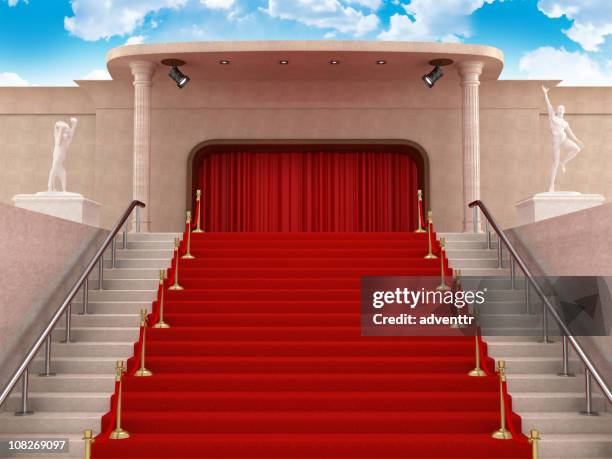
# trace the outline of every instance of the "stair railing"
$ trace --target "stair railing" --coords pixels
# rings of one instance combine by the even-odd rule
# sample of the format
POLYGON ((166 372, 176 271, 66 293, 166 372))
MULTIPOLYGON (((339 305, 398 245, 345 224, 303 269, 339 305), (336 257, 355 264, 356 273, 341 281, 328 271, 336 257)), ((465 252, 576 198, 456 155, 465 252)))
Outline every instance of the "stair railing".
POLYGON ((107 248, 111 245, 111 269, 116 268, 116 237, 123 227, 123 248, 127 248, 127 221, 135 208, 135 229, 138 233, 140 229, 140 208, 146 207, 144 203, 134 200, 130 204, 122 216, 116 223, 104 241, 69 292, 45 328, 36 340, 0 394, 0 407, 3 404, 19 380, 22 379, 21 407, 14 415, 22 416, 32 414, 28 409, 29 371, 29 365, 45 343, 45 356, 44 371, 40 376, 53 376, 51 369, 51 342, 53 329, 64 313, 66 323, 65 338, 63 342, 70 343, 72 303, 81 288, 83 293, 83 302, 81 314, 88 314, 88 304, 89 276, 97 263, 99 275, 98 282, 98 287, 101 291, 103 286, 104 254, 107 248))
POLYGON ((532 288, 543 302, 543 343, 549 343, 548 332, 548 314, 552 315, 559 327, 562 335, 563 369, 561 376, 570 376, 569 369, 569 342, 584 365, 585 369, 585 388, 586 410, 581 412, 581 414, 593 416, 598 414, 593 411, 592 394, 592 379, 595 380, 609 403, 612 403, 612 391, 593 362, 583 348, 572 334, 550 301, 541 287, 536 281, 531 271, 516 249, 504 233, 484 203, 478 199, 468 205, 473 211, 474 227, 477 231, 478 208, 484 216, 487 227, 487 244, 491 249, 491 239, 489 226, 493 228, 498 237, 498 262, 500 269, 502 265, 502 242, 510 254, 511 262, 511 275, 514 279, 515 271, 514 267, 515 262, 524 274, 526 282, 525 287, 529 309, 529 292, 532 288))

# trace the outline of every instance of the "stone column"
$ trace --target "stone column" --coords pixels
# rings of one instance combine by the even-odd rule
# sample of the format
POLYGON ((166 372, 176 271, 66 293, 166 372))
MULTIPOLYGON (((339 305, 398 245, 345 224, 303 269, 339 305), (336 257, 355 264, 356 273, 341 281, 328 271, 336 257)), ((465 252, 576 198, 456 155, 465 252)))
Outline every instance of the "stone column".
POLYGON ((139 231, 146 232, 150 231, 150 163, 151 141, 151 95, 152 79, 156 67, 155 63, 148 61, 136 61, 130 63, 130 68, 134 78, 134 126, 133 149, 133 199, 143 201, 146 205, 145 209, 140 209, 141 222, 139 231))
MULTIPOLYGON (((463 172, 463 232, 474 232, 474 226, 472 209, 467 208, 469 203, 480 198, 480 135, 479 106, 479 79, 483 69, 483 63, 479 61, 468 61, 458 64, 458 72, 461 77, 462 97, 462 134, 463 172)), ((480 216, 477 222, 477 232, 481 231, 480 216)))

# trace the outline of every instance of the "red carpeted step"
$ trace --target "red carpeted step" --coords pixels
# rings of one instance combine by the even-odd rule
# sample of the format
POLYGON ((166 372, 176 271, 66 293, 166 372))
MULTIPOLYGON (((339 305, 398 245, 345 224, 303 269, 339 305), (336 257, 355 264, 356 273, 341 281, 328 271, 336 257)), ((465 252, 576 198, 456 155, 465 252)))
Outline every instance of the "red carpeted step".
POLYGON ((330 313, 321 315, 316 313, 286 313, 282 312, 276 313, 253 312, 247 313, 195 313, 177 312, 173 304, 168 308, 174 312, 165 314, 165 321, 177 327, 185 326, 189 327, 210 326, 232 326, 237 327, 266 326, 270 327, 285 326, 293 327, 298 326, 335 326, 360 325, 361 316, 358 311, 345 313, 330 313))
POLYGON ((122 425, 132 433, 157 433, 161 435, 188 432, 195 434, 222 434, 226 433, 261 434, 273 433, 280 434, 305 433, 350 434, 359 433, 364 434, 399 433, 408 434, 436 432, 441 434, 452 433, 469 433, 492 432, 499 427, 499 415, 492 410, 486 411, 450 411, 432 412, 428 411, 390 412, 336 412, 328 410, 321 412, 302 412, 298 411, 284 412, 201 412, 192 410, 184 411, 125 411, 122 425), (161 423, 156 421, 163 418, 167 422, 161 423))
MULTIPOLYGON (((440 262, 435 266, 412 268, 383 266, 375 268, 366 266, 359 268, 353 266, 345 268, 331 268, 327 266, 313 268, 297 267, 265 268, 257 266, 248 268, 240 267, 212 267, 194 268, 181 260, 180 269, 180 275, 189 278, 200 278, 204 280, 213 279, 255 279, 304 278, 322 279, 347 277, 360 278, 366 276, 440 276, 440 262)), ((452 274, 452 270, 447 270, 448 275, 452 274)))
POLYGON ((312 341, 196 341, 171 341, 150 339, 147 345, 147 355, 151 357, 160 356, 276 356, 376 356, 380 355, 391 356, 436 356, 440 355, 455 356, 471 356, 474 351, 474 343, 468 341, 448 343, 431 341, 418 344, 409 341, 405 342, 397 341, 369 341, 365 340, 320 342, 312 341))
POLYGON ((322 315, 326 313, 353 313, 359 310, 359 303, 354 301, 306 301, 302 300, 282 301, 258 301, 246 300, 238 301, 234 300, 230 301, 208 301, 198 299, 189 301, 177 300, 168 300, 165 302, 167 314, 178 313, 250 313, 254 312, 291 314, 294 313, 316 313, 322 315))
POLYGON ((499 391, 499 384, 497 378, 474 378, 466 377, 464 372, 440 372, 424 373, 425 368, 421 368, 421 372, 406 373, 394 372, 392 367, 377 373, 340 373, 336 372, 303 374, 297 373, 283 373, 280 369, 272 373, 253 372, 249 373, 177 373, 171 372, 157 373, 151 378, 126 377, 124 381, 125 391, 171 391, 180 392, 231 391, 241 392, 260 391, 282 392, 289 391, 421 391, 448 391, 452 392, 499 391))
POLYGON ((436 433, 402 434, 278 434, 205 434, 196 435, 184 433, 165 435, 135 433, 128 441, 97 441, 94 445, 95 457, 114 457, 120 455, 133 458, 145 455, 162 458, 188 458, 195 457, 220 458, 224 457, 245 458, 253 457, 266 458, 360 458, 372 457, 379 458, 390 457, 397 458, 416 457, 439 458, 445 457, 460 458, 528 458, 530 453, 530 445, 526 443, 512 442, 502 442, 481 434, 436 433))
POLYGON ((244 259, 257 258, 261 259, 272 258, 298 260, 308 258, 323 258, 327 259, 332 258, 349 258, 378 259, 417 259, 421 260, 427 253, 427 246, 406 249, 402 248, 368 248, 336 249, 312 247, 308 248, 295 248, 291 249, 265 248, 265 249, 249 247, 231 248, 216 248, 200 249, 196 245, 192 247, 191 252, 198 258, 216 259, 221 258, 237 258, 244 259))
POLYGON ((377 411, 393 412, 488 411, 495 411, 499 404, 499 396, 497 391, 481 392, 463 392, 458 394, 445 391, 377 392, 351 392, 347 391, 295 392, 178 392, 132 391, 124 393, 123 406, 125 410, 137 412, 160 411, 240 412, 271 411, 277 412, 296 411, 306 412, 311 411, 317 412, 334 411, 360 412, 377 411))
POLYGON ((221 249, 233 249, 250 248, 255 247, 261 249, 287 250, 294 249, 334 249, 357 250, 365 248, 372 249, 427 249, 427 239, 407 239, 403 240, 397 239, 342 240, 337 239, 317 240, 263 240, 241 239, 228 240, 222 239, 203 239, 192 236, 191 247, 198 250, 221 249))
POLYGON ((273 258, 269 257, 263 258, 209 258, 205 256, 189 260, 181 260, 181 265, 190 268, 284 268, 307 268, 311 269, 328 268, 359 268, 364 269, 373 268, 377 269, 396 268, 406 269, 406 276, 412 268, 432 268, 440 266, 440 261, 433 259, 425 259, 418 257, 390 258, 331 258, 285 258, 281 257, 273 258))
MULTIPOLYGON (((427 233, 399 232, 206 232, 204 233, 192 233, 193 241, 200 240, 248 241, 284 241, 288 240, 295 241, 302 241, 307 244, 313 241, 366 241, 392 240, 397 241, 427 241, 427 233)), ((435 236, 436 233, 431 233, 435 236)))
POLYGON ((306 357, 219 356, 172 357, 151 356, 147 361, 147 368, 154 372, 160 373, 173 372, 198 373, 233 372, 238 373, 261 372, 308 373, 334 372, 373 373, 388 370, 397 373, 418 373, 425 369, 432 373, 443 373, 452 372, 467 373, 473 366, 473 356, 438 356, 435 360, 428 356, 424 357, 380 357, 360 356, 324 357, 320 356, 306 357))

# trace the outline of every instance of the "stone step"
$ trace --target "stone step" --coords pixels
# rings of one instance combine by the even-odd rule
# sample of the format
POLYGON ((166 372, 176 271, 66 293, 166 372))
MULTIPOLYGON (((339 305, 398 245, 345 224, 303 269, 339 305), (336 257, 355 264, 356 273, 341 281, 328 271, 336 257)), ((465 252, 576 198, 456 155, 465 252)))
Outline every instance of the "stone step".
MULTIPOLYGON (((106 392, 39 392, 33 391, 29 393, 28 402, 29 409, 36 413, 43 412, 61 412, 65 413, 78 411, 99 412, 105 412, 110 410, 110 400, 112 391, 106 392)), ((7 401, 6 412, 13 412, 19 409, 21 400, 21 393, 12 394, 7 401)))
POLYGON ((449 258, 449 267, 462 270, 470 268, 487 269, 494 269, 498 268, 498 264, 497 259, 485 259, 475 258, 471 259, 463 258, 449 258))
MULTIPOLYGON (((57 357, 52 360, 53 371, 59 374, 94 374, 113 375, 117 359, 110 357, 57 357)), ((31 368, 31 374, 38 374, 42 372, 44 365, 44 360, 41 358, 36 358, 32 361, 31 368)))
MULTIPOLYGON (((570 412, 577 413, 585 409, 585 394, 580 392, 544 392, 524 392, 516 391, 512 393, 512 406, 515 411, 544 413, 551 412, 570 412)), ((593 406, 595 410, 600 411, 605 410, 606 400, 601 396, 593 396, 593 406)))
POLYGON ((523 411, 521 414, 523 431, 528 431, 532 429, 539 429, 543 436, 549 434, 605 434, 612 435, 612 414, 608 413, 602 412, 597 416, 585 416, 575 412, 539 412, 523 411))
MULTIPOLYGON (((134 268, 120 269, 105 269, 103 278, 106 280, 109 279, 159 279, 159 269, 151 268, 134 268)), ((90 282, 93 282, 94 287, 98 278, 98 271, 96 268, 90 276, 90 282)))
POLYGON ((532 357, 530 356, 557 358, 560 360, 562 357, 562 350, 561 343, 559 342, 551 344, 542 344, 535 342, 526 342, 506 341, 507 342, 502 341, 489 342, 488 347, 489 355, 494 358, 498 359, 512 357, 532 357))
MULTIPOLYGON (((104 392, 111 393, 114 389, 114 384, 115 380, 113 371, 109 371, 101 374, 82 374, 58 373, 52 377, 41 377, 36 373, 32 373, 29 379, 30 387, 33 392, 72 392, 79 393, 98 392, 104 392)), ((131 354, 123 356, 126 357, 131 354)))
POLYGON ((520 300, 496 301, 487 300, 483 305, 479 307, 480 314, 483 321, 489 316, 508 315, 526 315, 526 306, 525 302, 520 300))
MULTIPOLYGON (((156 289, 146 290, 139 290, 135 291, 131 290, 104 290, 100 291, 96 290, 90 290, 89 293, 88 303, 101 301, 105 302, 110 301, 122 301, 151 302, 157 297, 157 287, 156 289)), ((78 312, 79 309, 72 309, 78 312)), ((81 298, 77 297, 80 302, 81 298)))
MULTIPOLYGON (((540 449, 541 457, 546 458, 569 458, 576 459, 599 458, 612 458, 612 434, 572 434, 568 435, 558 434, 547 434, 542 436, 542 440, 540 444, 540 449)), ((528 434, 528 430, 523 429, 523 432, 528 434)))
MULTIPOLYGON (((150 279, 103 279, 103 290, 155 290, 159 287, 159 282, 158 278, 154 278, 150 279)), ((97 286, 97 283, 93 284, 97 286)))
POLYGON ((538 374, 534 373, 526 374, 508 374, 507 378, 508 384, 508 389, 512 396, 519 395, 522 393, 578 393, 584 390, 584 383, 583 378, 579 376, 573 377, 560 377, 556 373, 538 374))
POLYGON ((486 233, 436 233, 437 238, 439 241, 442 237, 447 241, 482 241, 486 242, 486 233))
POLYGON ((8 436, 7 434, 23 434, 30 433, 39 436, 46 436, 49 434, 64 434, 64 436, 73 435, 77 432, 82 432, 86 429, 94 429, 99 432, 101 419, 105 411, 95 412, 47 412, 41 411, 29 416, 16 416, 11 412, 0 413, 0 431, 3 435, 8 436))
POLYGON ((502 269, 494 268, 482 268, 476 267, 474 268, 466 267, 464 268, 460 268, 462 276, 478 278, 499 277, 505 278, 509 278, 510 274, 510 270, 507 268, 502 269))
POLYGON ((121 269, 126 268, 139 268, 164 269, 170 267, 170 259, 117 259, 116 262, 117 263, 116 267, 121 269))
MULTIPOLYGON (((139 330, 137 326, 133 327, 71 327, 71 338, 78 342, 99 342, 103 341, 110 342, 132 342, 137 341, 139 330)), ((56 328, 53 332, 53 339, 56 341, 62 341, 65 336, 65 328, 56 328)))
MULTIPOLYGON (((173 243, 176 237, 182 238, 182 233, 143 233, 128 233, 128 242, 139 242, 144 241, 151 242, 149 241, 165 242, 169 242, 173 243)), ((122 241, 121 236, 118 236, 118 241, 122 241)))
MULTIPOLYGON (((86 315, 82 315, 77 313, 73 313, 72 318, 72 327, 138 327, 140 322, 139 315, 139 310, 134 310, 133 313, 119 314, 100 314, 92 312, 90 303, 89 308, 90 313, 86 315)), ((143 306, 144 310, 150 305, 143 306)))
POLYGON ((488 249, 486 239, 480 240, 462 240, 454 240, 445 240, 445 245, 448 251, 453 250, 465 250, 469 249, 488 250, 492 251, 497 253, 497 241, 492 238, 491 245, 491 249, 488 249))
MULTIPOLYGON (((447 247, 446 254, 449 260, 471 259, 486 260, 498 260, 498 255, 496 250, 489 250, 485 248, 481 249, 470 249, 462 248, 458 249, 456 248, 452 249, 447 247)), ((504 258, 506 261, 510 260, 508 256, 504 254, 504 258)))
MULTIPOLYGON (((172 258, 174 251, 172 247, 165 249, 126 249, 128 250, 118 249, 116 252, 116 260, 125 259, 149 259, 168 260, 172 258)), ((109 250, 105 255, 106 260, 111 260, 110 251, 109 250)))
MULTIPOLYGON (((140 309, 151 309, 151 302, 156 297, 154 296, 148 301, 90 301, 88 303, 88 316, 103 316, 109 314, 139 314, 140 309)), ((73 304, 73 319, 78 316, 80 316, 79 312, 82 310, 82 303, 78 302, 73 304)))
MULTIPOLYGON (((113 342, 103 341, 99 342, 91 341, 78 341, 73 343, 68 344, 56 342, 52 344, 52 363, 56 357, 111 357, 116 359, 125 358, 132 355, 134 350, 134 341, 118 342, 113 342)), ((42 357, 44 349, 39 356, 42 357)))
MULTIPOLYGON (((562 361, 560 357, 509 357, 503 356, 506 363, 506 371, 508 375, 517 374, 532 374, 536 373, 540 374, 544 373, 557 374, 562 368, 562 361)), ((579 368, 577 360, 572 358, 570 361, 571 368, 579 368)))

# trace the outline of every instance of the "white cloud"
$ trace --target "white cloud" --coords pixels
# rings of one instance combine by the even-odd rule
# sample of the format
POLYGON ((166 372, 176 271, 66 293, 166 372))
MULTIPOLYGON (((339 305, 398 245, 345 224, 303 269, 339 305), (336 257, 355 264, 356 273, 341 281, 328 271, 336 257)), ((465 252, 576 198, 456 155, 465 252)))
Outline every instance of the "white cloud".
POLYGON ((565 31, 566 35, 572 40, 580 44, 585 51, 599 51, 599 46, 605 42, 605 38, 612 33, 612 2, 608 0, 538 0, 538 7, 544 14, 551 18, 558 18, 564 15, 569 19, 574 21, 571 28, 565 31))
POLYGON ((291 2, 284 0, 268 0, 268 9, 264 9, 271 17, 298 21, 310 26, 321 28, 331 28, 343 33, 353 34, 357 36, 363 35, 376 29, 380 23, 377 14, 365 14, 349 6, 345 6, 338 0, 295 0, 291 2))
MULTIPOLYGON (((9 7, 13 7, 17 5, 19 2, 19 0, 6 0, 8 1, 8 5, 9 7)), ((28 4, 28 0, 24 0, 22 1, 26 4, 28 4)))
POLYGON ((492 3, 496 0, 413 0, 408 4, 402 4, 407 14, 397 13, 391 16, 389 29, 380 33, 379 38, 383 40, 402 40, 460 42, 462 37, 467 37, 471 36, 470 15, 487 3, 492 3))
POLYGON ((29 83, 18 75, 17 73, 9 72, 0 72, 0 86, 29 86, 29 83))
POLYGON ((559 49, 551 47, 541 47, 523 55, 519 62, 519 70, 527 79, 544 80, 562 80, 561 86, 605 86, 612 85, 612 69, 607 64, 603 70, 599 62, 582 52, 569 52, 563 48, 559 49))
POLYGON ((101 39, 107 39, 113 36, 131 34, 138 27, 142 26, 147 15, 165 8, 177 9, 186 5, 188 0, 71 0, 73 16, 64 18, 64 28, 72 34, 87 41, 95 41, 101 39))
POLYGON ((126 41, 124 45, 130 45, 141 44, 145 42, 146 36, 142 35, 137 35, 129 37, 126 41))
POLYGON ((112 78, 108 71, 105 69, 94 69, 87 74, 81 79, 86 80, 111 80, 112 78))
POLYGON ((382 5, 382 0, 344 0, 348 3, 352 3, 360 5, 370 9, 375 10, 379 9, 382 5))
POLYGON ((234 5, 235 4, 235 0, 200 0, 201 4, 202 4, 208 8, 213 9, 227 10, 231 9, 234 5))

